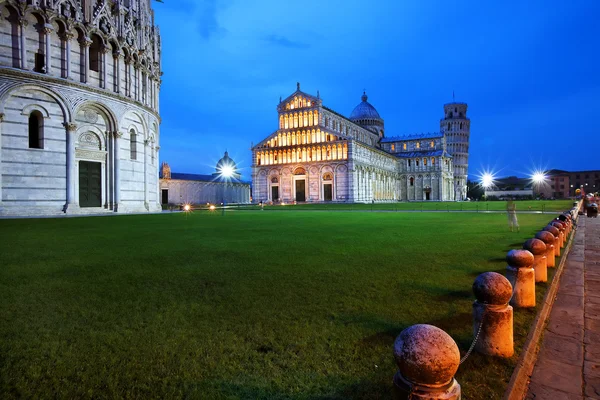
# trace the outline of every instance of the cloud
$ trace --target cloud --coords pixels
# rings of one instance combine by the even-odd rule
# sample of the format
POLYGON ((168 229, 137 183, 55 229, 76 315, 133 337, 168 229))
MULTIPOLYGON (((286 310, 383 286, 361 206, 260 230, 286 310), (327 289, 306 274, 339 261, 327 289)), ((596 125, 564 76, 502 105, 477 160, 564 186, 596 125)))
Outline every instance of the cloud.
POLYGON ((265 37, 264 36, 264 40, 274 45, 282 47, 297 49, 306 49, 310 47, 310 45, 306 43, 299 42, 288 39, 290 38, 278 35, 272 34, 265 37))
POLYGON ((217 34, 223 34, 228 31, 220 25, 218 19, 218 12, 225 6, 222 1, 216 0, 202 0, 197 4, 196 8, 198 16, 198 27, 200 35, 205 39, 209 39, 217 34))

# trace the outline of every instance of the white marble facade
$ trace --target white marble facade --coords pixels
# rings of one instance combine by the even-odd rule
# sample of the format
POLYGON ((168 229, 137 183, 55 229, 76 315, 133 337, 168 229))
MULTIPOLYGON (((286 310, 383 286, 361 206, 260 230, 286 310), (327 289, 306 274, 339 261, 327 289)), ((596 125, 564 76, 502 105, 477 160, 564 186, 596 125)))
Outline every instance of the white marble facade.
POLYGON ((23 1, 7 0, 0 3, 0 215, 52 215, 64 213, 143 212, 160 210, 158 182, 160 57, 160 38, 149 0, 119 0, 108 2, 101 0, 39 0, 23 1))
MULTIPOLYGON (((446 125, 453 116, 446 115, 441 133, 386 137, 383 120, 364 94, 361 101, 348 118, 324 106, 319 95, 313 96, 301 91, 299 83, 296 91, 278 105, 279 129, 252 147, 252 196, 254 202, 324 202, 328 201, 347 202, 436 201, 451 201, 464 198, 462 186, 463 180, 466 189, 466 165, 461 164, 461 176, 457 178, 452 154, 447 149, 446 125)), ((461 121, 466 121, 466 104, 456 103, 461 109, 461 121)), ((468 161, 468 135, 465 148, 461 160, 468 161)), ((455 102, 444 106, 446 111, 453 109, 455 102)), ((461 132, 468 132, 470 125, 465 125, 461 132)))

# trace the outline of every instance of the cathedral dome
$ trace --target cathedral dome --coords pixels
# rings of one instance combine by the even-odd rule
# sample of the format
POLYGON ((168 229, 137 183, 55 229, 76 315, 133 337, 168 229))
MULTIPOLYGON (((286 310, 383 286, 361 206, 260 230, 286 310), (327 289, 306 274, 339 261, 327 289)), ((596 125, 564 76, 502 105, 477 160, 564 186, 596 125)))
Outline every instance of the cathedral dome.
POLYGON ((362 102, 357 105, 352 112, 350 116, 350 120, 354 121, 363 120, 382 120, 382 119, 377 111, 368 101, 368 96, 363 92, 362 102))
POLYGON ((213 175, 218 175, 224 178, 234 178, 239 179, 240 175, 236 164, 234 160, 230 158, 227 151, 226 151, 223 156, 218 162, 216 166, 216 173, 213 175))

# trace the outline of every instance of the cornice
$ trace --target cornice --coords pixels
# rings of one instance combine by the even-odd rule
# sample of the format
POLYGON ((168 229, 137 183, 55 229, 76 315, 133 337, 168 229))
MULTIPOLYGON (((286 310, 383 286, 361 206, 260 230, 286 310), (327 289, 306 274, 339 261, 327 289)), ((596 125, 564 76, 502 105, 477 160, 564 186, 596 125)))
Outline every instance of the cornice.
POLYGON ((31 79, 34 84, 41 81, 58 85, 70 87, 84 91, 95 93, 99 95, 108 97, 120 102, 128 104, 132 104, 146 111, 156 117, 160 124, 162 120, 158 112, 151 108, 137 101, 121 95, 105 90, 63 78, 59 78, 46 75, 3 66, 0 66, 0 76, 4 75, 10 77, 17 77, 31 79))

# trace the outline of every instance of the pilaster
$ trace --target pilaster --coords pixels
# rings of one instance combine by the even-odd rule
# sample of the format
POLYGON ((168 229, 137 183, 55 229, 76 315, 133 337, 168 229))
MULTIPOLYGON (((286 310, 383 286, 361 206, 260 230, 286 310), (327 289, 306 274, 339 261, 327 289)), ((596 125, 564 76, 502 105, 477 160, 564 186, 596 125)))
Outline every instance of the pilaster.
POLYGON ((71 208, 77 208, 78 206, 75 193, 76 168, 75 149, 75 133, 77 129, 77 125, 73 123, 63 123, 66 130, 66 150, 67 154, 66 161, 67 190, 66 197, 66 203, 63 211, 66 213, 73 210, 71 208))

